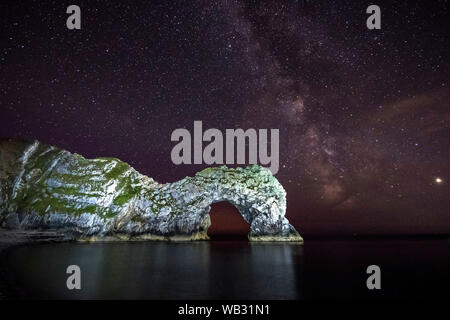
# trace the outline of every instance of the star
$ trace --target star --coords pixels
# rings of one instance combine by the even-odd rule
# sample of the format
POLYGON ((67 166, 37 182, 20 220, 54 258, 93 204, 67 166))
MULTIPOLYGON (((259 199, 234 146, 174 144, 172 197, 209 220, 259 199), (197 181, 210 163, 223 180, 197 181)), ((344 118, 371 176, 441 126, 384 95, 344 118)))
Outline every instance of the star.
POLYGON ((0 138, 35 139, 91 158, 109 156, 121 159, 140 172, 160 182, 175 181, 204 169, 201 165, 174 165, 171 160, 171 133, 178 128, 190 128, 193 122, 200 120, 209 128, 225 129, 279 129, 279 171, 276 177, 285 188, 288 196, 287 214, 291 220, 301 226, 317 214, 323 232, 329 232, 338 222, 357 232, 362 225, 359 216, 373 215, 370 231, 394 230, 390 224, 393 211, 404 217, 400 230, 405 233, 409 224, 413 233, 423 222, 429 232, 447 232, 447 221, 435 220, 435 214, 446 220, 450 199, 444 187, 449 165, 450 111, 447 106, 450 96, 450 60, 446 25, 449 6, 445 0, 416 5, 414 19, 410 19, 411 5, 403 2, 381 10, 397 13, 383 15, 382 29, 377 32, 365 28, 365 8, 360 2, 268 1, 193 1, 187 6, 181 3, 138 1, 134 7, 123 1, 110 0, 108 12, 101 10, 101 5, 90 2, 81 6, 82 17, 95 15, 95 26, 82 18, 82 33, 67 30, 64 25, 65 11, 56 0, 32 2, 25 7, 16 1, 0 2, 0 12, 12 12, 0 19, 0 95, 0 138), (111 26, 111 18, 120 23, 111 26), (17 23, 27 16, 27 23, 17 23))

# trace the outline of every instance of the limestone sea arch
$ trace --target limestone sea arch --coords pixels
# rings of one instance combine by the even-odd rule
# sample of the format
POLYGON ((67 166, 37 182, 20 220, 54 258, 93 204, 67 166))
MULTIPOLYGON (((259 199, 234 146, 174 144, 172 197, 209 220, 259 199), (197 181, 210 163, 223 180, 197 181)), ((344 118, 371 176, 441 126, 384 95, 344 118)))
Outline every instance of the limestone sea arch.
POLYGON ((86 159, 80 155, 35 141, 0 140, 0 225, 5 228, 29 230, 42 229, 58 229, 77 239, 130 239, 193 240, 208 239, 207 232, 210 222, 209 211, 212 203, 226 201, 234 205, 250 225, 249 239, 257 241, 302 241, 301 237, 286 218, 286 193, 282 186, 269 170, 256 165, 243 168, 211 167, 175 182, 162 184, 140 173, 124 162, 114 158, 86 159))

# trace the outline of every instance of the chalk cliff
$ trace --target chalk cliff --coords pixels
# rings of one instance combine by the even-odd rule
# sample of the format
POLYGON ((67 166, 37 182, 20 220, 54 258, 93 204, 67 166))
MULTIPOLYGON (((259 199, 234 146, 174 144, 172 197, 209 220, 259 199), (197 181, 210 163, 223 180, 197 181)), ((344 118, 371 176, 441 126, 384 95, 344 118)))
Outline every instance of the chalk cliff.
POLYGON ((79 155, 35 141, 31 143, 4 139, 0 144, 0 224, 3 228, 28 230, 37 229, 57 229, 62 230, 76 239, 134 239, 193 240, 208 239, 207 230, 210 225, 209 211, 212 203, 226 200, 235 206, 250 225, 249 239, 257 241, 302 241, 301 237, 285 217, 286 205, 286 193, 281 185, 268 169, 257 166, 232 169, 224 166, 204 169, 193 177, 187 177, 174 183, 160 184, 151 178, 141 174, 124 162, 113 158, 86 159, 79 155))

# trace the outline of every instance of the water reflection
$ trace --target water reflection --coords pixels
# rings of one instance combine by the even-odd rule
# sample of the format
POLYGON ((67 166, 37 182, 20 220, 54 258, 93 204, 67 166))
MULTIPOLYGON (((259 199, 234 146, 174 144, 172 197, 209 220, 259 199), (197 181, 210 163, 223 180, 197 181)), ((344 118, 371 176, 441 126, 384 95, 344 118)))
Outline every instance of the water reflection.
POLYGON ((293 299, 298 298, 292 255, 301 257, 302 246, 293 244, 259 244, 237 241, 181 243, 115 243, 38 245, 15 248, 9 255, 7 262, 9 273, 15 279, 11 294, 17 297, 103 299, 137 299, 141 298, 154 299, 293 299), (79 265, 82 271, 82 291, 70 291, 64 286, 68 275, 64 272, 69 264, 79 265))
POLYGON ((150 242, 81 244, 73 243, 25 246, 12 249, 0 263, 1 270, 0 288, 7 287, 7 298, 117 299, 293 299, 338 298, 398 298, 447 297, 450 286, 450 243, 447 239, 421 240, 404 240, 345 240, 307 241, 303 244, 279 243, 250 243, 243 241, 224 241, 181 243, 150 242), (366 267, 372 264, 380 265, 382 273, 382 290, 369 291, 366 286, 366 267), (79 265, 82 271, 82 290, 66 290, 66 267, 72 264, 79 265))

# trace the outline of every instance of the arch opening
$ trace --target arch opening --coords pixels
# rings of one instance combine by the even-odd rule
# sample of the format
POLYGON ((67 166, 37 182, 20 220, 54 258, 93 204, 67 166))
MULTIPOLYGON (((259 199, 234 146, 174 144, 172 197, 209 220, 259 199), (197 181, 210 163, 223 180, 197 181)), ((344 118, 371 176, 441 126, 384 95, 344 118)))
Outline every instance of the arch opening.
POLYGON ((222 201, 211 204, 211 208, 209 213, 211 224, 207 233, 211 240, 243 240, 248 241, 248 235, 250 231, 250 225, 242 216, 236 207, 227 201, 222 201))

